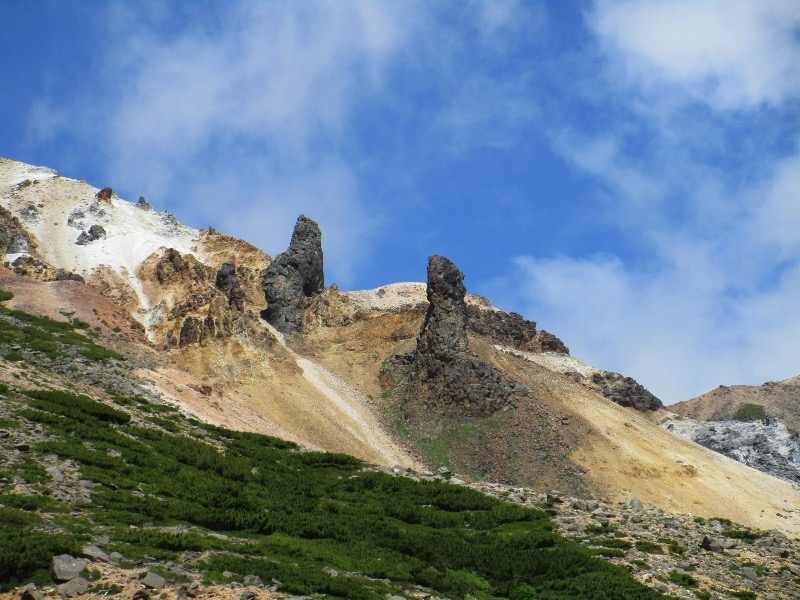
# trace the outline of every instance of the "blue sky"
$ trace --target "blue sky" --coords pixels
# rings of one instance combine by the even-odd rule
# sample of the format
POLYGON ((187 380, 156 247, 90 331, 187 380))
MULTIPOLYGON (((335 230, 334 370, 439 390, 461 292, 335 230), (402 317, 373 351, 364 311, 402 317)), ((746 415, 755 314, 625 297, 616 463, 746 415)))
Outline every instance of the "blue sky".
POLYGON ((303 213, 321 223, 326 261, 326 281, 347 289, 370 288, 397 281, 424 281, 427 255, 444 253, 464 270, 468 290, 489 297, 498 307, 519 312, 565 340, 574 355, 592 365, 634 376, 666 402, 690 398, 722 384, 757 383, 800 375, 800 4, 795 0, 671 0, 556 2, 469 1, 139 2, 0 0, 0 156, 56 168, 60 174, 111 187, 129 201, 142 196, 194 227, 210 226, 250 241, 273 255, 286 248, 296 216, 303 213))

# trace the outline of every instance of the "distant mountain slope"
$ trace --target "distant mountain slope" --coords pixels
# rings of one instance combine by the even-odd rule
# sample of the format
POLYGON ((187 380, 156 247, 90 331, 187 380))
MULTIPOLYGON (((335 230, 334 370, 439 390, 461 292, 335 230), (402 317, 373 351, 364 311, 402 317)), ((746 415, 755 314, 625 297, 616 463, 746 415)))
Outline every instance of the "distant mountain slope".
POLYGON ((669 408, 683 418, 664 422, 665 427, 702 445, 750 466, 790 482, 800 483, 800 377, 794 377, 778 382, 767 382, 760 386, 721 386, 697 398, 673 405, 669 408))
POLYGON ((703 421, 748 420, 766 415, 777 417, 791 431, 800 433, 800 375, 782 381, 765 383, 759 386, 734 385, 730 386, 721 386, 696 398, 671 405, 669 409, 680 415, 703 421))

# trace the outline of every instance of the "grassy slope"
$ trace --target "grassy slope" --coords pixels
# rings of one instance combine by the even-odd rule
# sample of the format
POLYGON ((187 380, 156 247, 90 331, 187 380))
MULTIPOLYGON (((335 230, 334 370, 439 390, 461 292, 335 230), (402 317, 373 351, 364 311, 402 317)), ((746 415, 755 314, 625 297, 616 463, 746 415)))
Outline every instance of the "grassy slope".
MULTIPOLYGON (((0 431, 43 429, 28 454, 5 453, 18 458, 3 465, 0 478, 9 481, 21 476, 28 482, 21 493, 11 493, 11 486, 0 486, 0 586, 7 588, 31 580, 45 581, 51 555, 76 551, 93 537, 108 536, 107 552, 118 550, 126 559, 173 560, 213 581, 222 581, 222 571, 258 575, 264 580, 278 579, 284 592, 296 594, 320 593, 347 598, 384 598, 387 593, 402 594, 405 586, 420 584, 439 596, 487 598, 524 596, 532 585, 538 598, 657 598, 661 595, 635 582, 624 570, 595 557, 594 552, 553 534, 551 521, 544 513, 493 500, 465 487, 389 476, 345 455, 306 452, 287 442, 255 434, 229 431, 183 418, 175 409, 133 398, 116 397, 116 406, 60 390, 24 392, 2 385, 0 431), (72 506, 53 497, 51 481, 40 465, 48 454, 78 465, 79 477, 96 483, 89 503, 72 506)), ((55 343, 48 351, 60 353, 64 344, 80 342, 98 360, 115 360, 88 340, 82 342, 62 324, 2 311, 3 333, 25 351, 32 337, 55 343)))

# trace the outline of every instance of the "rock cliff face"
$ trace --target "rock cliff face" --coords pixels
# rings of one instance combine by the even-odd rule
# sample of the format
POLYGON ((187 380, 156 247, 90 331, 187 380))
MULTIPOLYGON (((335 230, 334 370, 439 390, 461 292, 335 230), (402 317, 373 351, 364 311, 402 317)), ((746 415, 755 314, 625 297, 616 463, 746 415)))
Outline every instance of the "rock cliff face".
POLYGON ((231 261, 226 261, 217 272, 215 284, 218 289, 223 292, 228 299, 230 306, 233 306, 240 311, 244 311, 244 293, 236 274, 235 262, 231 261))
POLYGON ((800 435, 789 432, 786 426, 774 417, 767 417, 764 421, 739 422, 735 421, 714 421, 700 422, 689 419, 672 420, 663 424, 667 429, 692 440, 701 445, 761 471, 793 483, 800 483, 800 435))
POLYGON ((419 405, 454 416, 487 416, 499 410, 514 408, 516 399, 528 393, 525 387, 512 381, 468 351, 467 330, 467 313, 463 275, 451 261, 441 256, 429 257, 427 291, 429 307, 417 341, 416 350, 407 357, 411 373, 406 408, 411 418, 419 405))
POLYGON ((324 279, 323 256, 321 241, 321 233, 317 223, 302 215, 298 218, 288 250, 277 256, 265 271, 262 278, 262 285, 268 306, 262 316, 279 331, 285 334, 290 334, 302 331, 303 319, 303 309, 308 299, 324 290, 324 279))
POLYGON ((617 373, 605 371, 593 374, 592 382, 600 386, 602 392, 605 397, 622 406, 633 408, 640 411, 649 411, 663 408, 662 402, 634 379, 617 373))
POLYGON ((27 252, 30 248, 30 241, 18 218, 14 216, 4 207, 0 206, 0 254, 10 254, 22 252, 27 252))
POLYGON ((553 352, 563 354, 569 354, 569 350, 559 338, 545 331, 538 331, 535 322, 527 320, 517 313, 488 309, 482 309, 475 305, 467 305, 468 327, 470 331, 489 338, 505 346, 509 346, 525 352, 553 352))

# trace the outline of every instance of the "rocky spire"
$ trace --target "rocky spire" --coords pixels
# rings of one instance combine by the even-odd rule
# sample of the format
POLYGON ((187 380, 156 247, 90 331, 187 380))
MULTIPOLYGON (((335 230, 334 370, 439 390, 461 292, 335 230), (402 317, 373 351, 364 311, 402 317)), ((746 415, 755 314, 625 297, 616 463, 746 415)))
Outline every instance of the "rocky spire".
POLYGON ((464 276, 453 262, 442 256, 434 255, 429 258, 427 270, 428 277, 427 294, 429 304, 424 323, 417 339, 417 352, 423 355, 430 355, 442 357, 452 353, 467 351, 467 310, 465 300, 466 289, 463 283, 464 276))
POLYGON ((463 275, 451 261, 441 256, 430 256, 428 264, 427 296, 430 304, 418 338, 416 351, 410 356, 411 376, 405 408, 410 419, 422 407, 455 416, 487 416, 501 409, 513 408, 517 398, 528 393, 525 387, 509 379, 468 351, 467 330, 467 311, 463 275))
POLYGON ((266 320, 282 333, 289 334, 302 331, 303 310, 307 299, 321 292, 324 288, 323 256, 320 230, 316 222, 301 215, 296 223, 289 248, 283 253, 279 254, 264 272, 261 280, 268 306, 262 314, 266 320))

